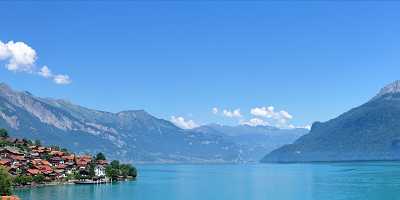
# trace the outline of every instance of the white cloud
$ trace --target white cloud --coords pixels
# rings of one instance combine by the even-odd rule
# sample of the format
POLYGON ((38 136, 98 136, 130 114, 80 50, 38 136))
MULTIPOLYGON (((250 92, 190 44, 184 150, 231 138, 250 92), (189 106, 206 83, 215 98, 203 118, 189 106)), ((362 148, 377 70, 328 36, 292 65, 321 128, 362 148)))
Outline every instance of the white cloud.
POLYGON ((62 84, 60 85, 69 84, 71 83, 70 77, 67 75, 56 75, 53 77, 53 81, 57 84, 62 84))
POLYGON ((53 76, 51 71, 47 66, 43 66, 38 73, 39 75, 44 77, 47 78, 51 77, 53 76))
POLYGON ((269 123, 279 128, 289 128, 290 125, 288 124, 291 119, 293 119, 293 116, 288 112, 284 110, 279 111, 275 111, 274 107, 272 106, 268 106, 270 107, 256 107, 251 109, 250 112, 253 116, 260 118, 264 118, 269 120, 269 123))
POLYGON ((213 107, 215 108, 212 108, 212 113, 214 114, 218 114, 219 111, 217 107, 213 107))
POLYGON ((182 117, 179 117, 171 116, 171 120, 170 121, 177 126, 183 129, 190 129, 198 127, 199 125, 192 120, 187 120, 182 117))
POLYGON ((292 114, 291 116, 287 111, 280 111, 279 114, 279 116, 285 119, 289 120, 293 118, 292 114))
POLYGON ((274 111, 274 107, 272 106, 267 107, 269 108, 265 107, 260 107, 252 108, 250 112, 253 115, 259 117, 266 117, 270 118, 275 114, 274 111))
POLYGON ((35 62, 37 58, 37 55, 35 50, 26 44, 22 42, 18 42, 10 41, 8 43, 4 43, 0 41, 0 60, 4 60, 7 62, 5 67, 9 70, 11 71, 20 72, 32 72, 34 67, 35 62))
POLYGON ((232 111, 230 110, 223 110, 223 114, 225 117, 234 118, 238 118, 242 117, 241 112, 240 114, 240 109, 236 109, 232 111))
POLYGON ((6 62, 5 67, 7 69, 14 72, 22 72, 39 75, 45 78, 51 78, 57 84, 68 84, 72 82, 69 76, 60 74, 54 76, 51 71, 47 66, 43 66, 41 69, 37 70, 36 66, 37 54, 35 50, 24 42, 18 42, 10 41, 6 43, 0 42, 0 61, 6 62))
POLYGON ((242 125, 257 126, 266 126, 270 125, 269 122, 262 120, 264 119, 257 118, 253 118, 247 121, 240 121, 241 126, 242 125))

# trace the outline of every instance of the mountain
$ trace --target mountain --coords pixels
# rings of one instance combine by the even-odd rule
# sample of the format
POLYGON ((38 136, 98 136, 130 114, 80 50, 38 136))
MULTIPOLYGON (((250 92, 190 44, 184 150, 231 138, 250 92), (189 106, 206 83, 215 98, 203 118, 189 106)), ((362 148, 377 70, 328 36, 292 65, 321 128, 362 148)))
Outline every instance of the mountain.
POLYGON ((290 144, 292 143, 301 136, 307 133, 310 130, 304 129, 280 129, 275 127, 267 126, 253 126, 245 125, 233 126, 229 126, 214 124, 197 127, 194 131, 209 134, 222 136, 225 140, 232 141, 240 147, 241 155, 241 159, 247 162, 258 162, 265 154, 270 152, 273 150, 286 144, 290 144))
POLYGON ((89 153, 104 152, 111 158, 119 159, 124 161, 147 162, 237 162, 240 157, 239 147, 234 143, 225 139, 221 136, 180 129, 169 121, 157 118, 142 110, 125 111, 116 113, 107 112, 90 109, 61 100, 37 97, 28 92, 16 92, 3 82, 0 86, 0 126, 9 130, 12 136, 41 140, 44 144, 61 146, 77 152, 85 152, 89 153))
POLYGON ((314 123, 309 134, 305 135, 290 145, 286 145, 272 152, 264 157, 262 162, 301 162, 324 161, 336 161, 389 160, 400 160, 400 81, 396 81, 384 87, 376 96, 366 103, 347 112, 336 118, 323 123, 318 122, 314 123))

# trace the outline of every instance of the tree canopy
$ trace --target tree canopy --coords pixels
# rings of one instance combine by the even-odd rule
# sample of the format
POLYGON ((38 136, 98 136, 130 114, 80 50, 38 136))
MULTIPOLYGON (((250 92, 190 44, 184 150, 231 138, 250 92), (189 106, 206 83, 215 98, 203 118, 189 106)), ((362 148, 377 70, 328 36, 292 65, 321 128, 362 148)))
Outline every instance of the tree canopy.
POLYGON ((130 164, 120 164, 119 161, 115 161, 114 159, 106 168, 106 176, 110 178, 112 179, 110 180, 116 180, 120 177, 124 178, 131 177, 135 178, 137 175, 137 171, 135 167, 130 164))
POLYGON ((0 168, 0 195, 5 196, 11 195, 12 193, 12 178, 10 174, 9 174, 5 168, 1 167, 0 168))
POLYGON ((95 158, 96 161, 101 160, 106 160, 106 159, 105 155, 101 152, 97 154, 95 158))
POLYGON ((0 128, 0 137, 6 138, 9 137, 8 131, 6 129, 2 128, 0 128))

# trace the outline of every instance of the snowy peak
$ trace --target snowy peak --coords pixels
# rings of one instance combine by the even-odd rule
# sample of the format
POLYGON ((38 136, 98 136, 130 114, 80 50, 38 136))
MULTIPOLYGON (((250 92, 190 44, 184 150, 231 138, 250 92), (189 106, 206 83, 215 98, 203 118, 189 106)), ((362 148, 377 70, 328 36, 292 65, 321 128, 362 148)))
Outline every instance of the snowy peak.
POLYGON ((373 100, 384 96, 395 94, 399 93, 400 95, 400 80, 397 80, 392 83, 387 85, 381 89, 379 93, 373 98, 373 100))

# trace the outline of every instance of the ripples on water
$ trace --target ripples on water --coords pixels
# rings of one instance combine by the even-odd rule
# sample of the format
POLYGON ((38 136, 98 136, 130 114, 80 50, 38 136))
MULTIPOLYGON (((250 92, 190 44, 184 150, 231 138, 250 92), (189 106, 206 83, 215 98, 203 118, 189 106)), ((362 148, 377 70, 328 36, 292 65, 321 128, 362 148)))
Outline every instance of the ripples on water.
POLYGON ((140 175, 136 181, 115 184, 86 186, 78 185, 52 186, 27 190, 16 191, 23 200, 158 200, 253 200, 376 200, 400 200, 400 162, 366 162, 364 163, 339 163, 307 164, 270 164, 248 165, 144 165, 138 166, 140 175))

